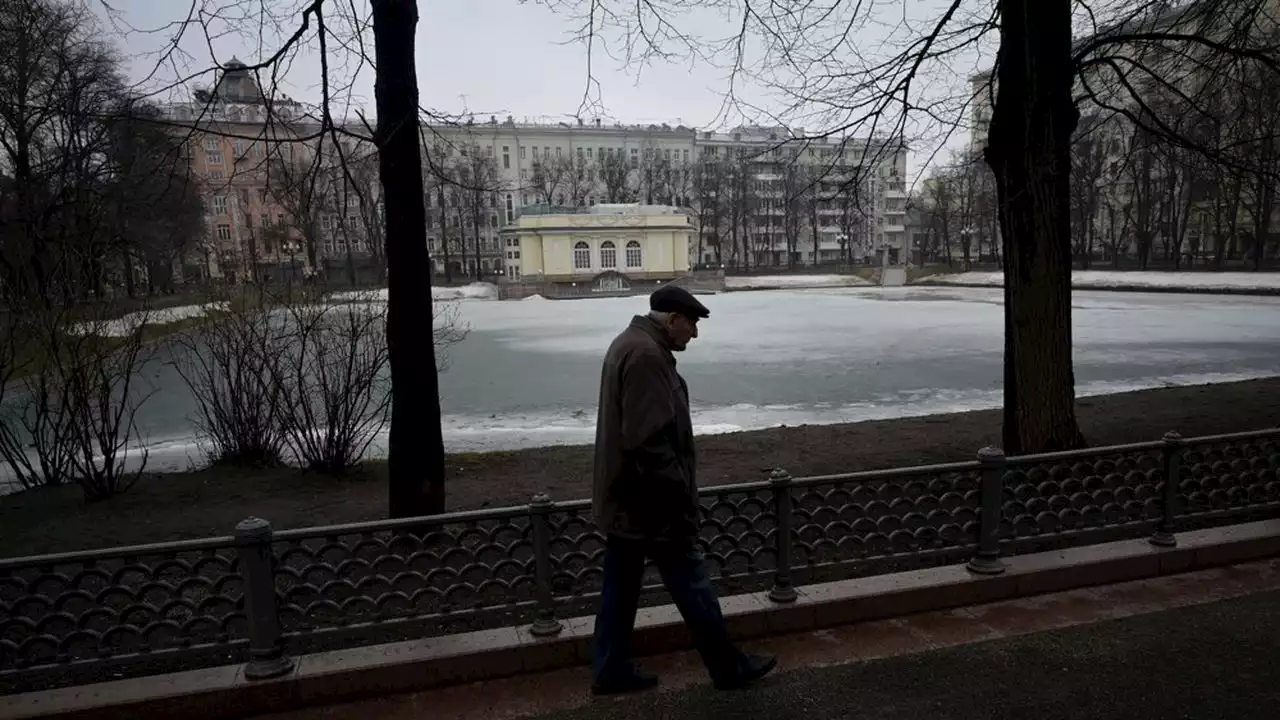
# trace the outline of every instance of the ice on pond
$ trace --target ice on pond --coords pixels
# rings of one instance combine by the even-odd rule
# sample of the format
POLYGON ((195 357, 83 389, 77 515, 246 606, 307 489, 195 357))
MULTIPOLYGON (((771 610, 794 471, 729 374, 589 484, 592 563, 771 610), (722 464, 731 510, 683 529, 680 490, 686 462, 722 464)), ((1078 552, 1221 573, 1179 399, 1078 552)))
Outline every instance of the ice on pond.
MULTIPOLYGON (((706 434, 789 425, 847 422, 996 407, 1000 404, 1003 318, 1002 291, 996 288, 907 287, 735 292, 702 298, 713 314, 699 325, 700 337, 677 360, 688 381, 697 431, 706 434)), ((440 383, 445 442, 450 451, 477 451, 592 442, 601 360, 610 341, 634 315, 648 310, 645 296, 533 302, 459 302, 458 309, 471 334, 450 351, 451 364, 440 383)), ((1280 374, 1280 297, 1192 295, 1077 291, 1073 297, 1073 315, 1077 390, 1080 395, 1247 379, 1280 374)), ((151 460, 158 469, 184 469, 197 457, 189 428, 194 405, 171 368, 161 365, 154 370, 157 392, 139 414, 140 428, 154 445, 151 460)), ((384 438, 371 449, 385 452, 384 438)))

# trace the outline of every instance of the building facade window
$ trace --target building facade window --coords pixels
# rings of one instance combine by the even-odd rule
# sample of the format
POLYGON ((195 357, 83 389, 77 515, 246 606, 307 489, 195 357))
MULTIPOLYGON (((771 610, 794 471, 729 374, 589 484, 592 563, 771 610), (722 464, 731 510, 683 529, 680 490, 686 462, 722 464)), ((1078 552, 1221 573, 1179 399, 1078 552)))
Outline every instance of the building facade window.
POLYGON ((226 241, 231 239, 231 227, 227 224, 219 224, 217 227, 217 239, 226 241))
POLYGON ((206 163, 210 165, 223 165, 223 160, 221 152, 211 152, 207 154, 206 163))
POLYGON ((591 255, 589 246, 586 242, 580 241, 574 245, 573 254, 574 270, 589 270, 591 267, 591 255))
POLYGON ((503 162, 503 169, 510 169, 510 161, 509 146, 503 146, 502 154, 503 162))
POLYGON ((221 215, 227 214, 227 198, 222 195, 216 195, 213 199, 214 213, 221 215))
POLYGON ((626 266, 629 268, 638 268, 642 266, 643 257, 640 243, 635 240, 627 241, 625 252, 626 258, 626 266))
POLYGON ((611 269, 616 268, 616 245, 611 241, 606 241, 601 244, 600 250, 601 266, 604 269, 611 269))

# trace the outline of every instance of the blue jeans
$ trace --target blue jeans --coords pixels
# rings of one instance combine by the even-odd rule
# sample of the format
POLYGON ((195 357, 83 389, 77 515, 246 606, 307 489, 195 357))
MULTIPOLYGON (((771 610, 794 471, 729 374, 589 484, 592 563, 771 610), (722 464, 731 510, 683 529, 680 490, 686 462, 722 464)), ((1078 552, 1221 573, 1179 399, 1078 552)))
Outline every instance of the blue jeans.
POLYGON ((731 678, 739 671, 744 656, 730 640, 718 600, 709 580, 701 553, 690 543, 635 540, 612 536, 607 539, 603 568, 602 598, 594 629, 594 678, 597 682, 626 677, 635 671, 631 661, 631 637, 634 627, 646 558, 652 558, 660 573, 664 584, 680 612, 705 665, 713 679, 731 678))

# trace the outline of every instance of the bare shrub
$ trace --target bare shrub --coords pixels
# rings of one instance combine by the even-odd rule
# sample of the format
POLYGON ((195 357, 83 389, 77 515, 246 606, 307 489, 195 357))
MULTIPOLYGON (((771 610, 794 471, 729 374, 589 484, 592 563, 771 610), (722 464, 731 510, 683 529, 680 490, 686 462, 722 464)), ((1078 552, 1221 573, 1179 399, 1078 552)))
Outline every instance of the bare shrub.
POLYGON ((69 439, 72 469, 88 500, 106 499, 131 487, 145 470, 149 453, 137 440, 136 413, 155 391, 142 385, 141 370, 153 354, 147 336, 152 318, 149 309, 114 320, 99 311, 68 329, 64 335, 71 340, 65 363, 60 363, 62 385, 69 404, 76 409, 69 439), (138 459, 130 470, 130 459, 133 452, 138 452, 138 459))
POLYGON ((0 491, 5 491, 15 487, 25 489, 30 487, 20 465, 13 458, 15 450, 25 456, 22 443, 16 432, 16 424, 11 415, 11 405, 15 403, 14 395, 19 389, 16 381, 25 370, 25 359, 18 350, 26 342, 19 332, 21 313, 11 306, 0 307, 0 491), (8 473, 3 466, 8 466, 8 473), (6 478, 5 474, 13 475, 6 478))
POLYGON ((277 384, 282 394, 286 440, 299 462, 310 470, 337 475, 353 467, 388 420, 391 392, 385 331, 386 307, 369 296, 357 296, 341 302, 309 302, 303 297, 289 304, 287 311, 290 328, 289 343, 278 366, 277 384))
MULTIPOLYGON (((336 300, 294 296, 288 304, 289 343, 278 367, 277 384, 284 400, 282 413, 288 444, 301 464, 313 471, 338 475, 355 466, 388 422, 392 391, 385 331, 387 307, 374 293, 349 293, 336 300)), ((439 303, 434 306, 433 330, 438 372, 447 366, 447 349, 465 338, 467 332, 455 303, 439 303)))
POLYGON ((23 487, 78 483, 90 501, 104 499, 129 489, 146 468, 147 450, 139 448, 135 415, 153 392, 142 385, 141 370, 151 357, 147 338, 151 317, 147 310, 116 318, 108 306, 29 310, 19 332, 27 358, 22 369, 28 374, 12 383, 14 396, 6 399, 0 441, 0 451, 23 487), (132 453, 140 453, 141 458, 131 464, 132 453))
POLYGON ((52 333, 33 311, 8 327, 10 343, 6 352, 8 363, 0 412, 0 457, 8 464, 17 486, 27 489, 48 485, 60 485, 73 481, 69 438, 73 412, 55 366, 44 361, 51 347, 61 347, 57 332, 52 333))
POLYGON ((174 365, 195 400, 196 414, 192 420, 207 446, 205 451, 211 463, 253 467, 275 466, 283 463, 285 439, 280 388, 276 382, 282 355, 289 342, 287 329, 267 311, 273 299, 261 290, 247 290, 232 295, 210 314, 207 321, 177 337, 179 352, 174 365))
POLYGON ((460 308, 457 302, 447 302, 435 301, 433 305, 433 339, 435 350, 437 372, 444 372, 448 369, 450 348, 464 340, 469 331, 469 326, 461 320, 460 308))

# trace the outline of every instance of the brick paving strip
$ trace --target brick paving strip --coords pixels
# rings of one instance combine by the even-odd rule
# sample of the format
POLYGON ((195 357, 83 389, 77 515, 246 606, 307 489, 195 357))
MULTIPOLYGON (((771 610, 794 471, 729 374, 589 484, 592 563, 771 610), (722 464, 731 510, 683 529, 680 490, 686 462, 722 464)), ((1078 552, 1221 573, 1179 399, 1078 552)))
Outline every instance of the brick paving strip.
MULTIPOLYGON (((502 720, 551 714, 549 718, 692 718, 737 716, 735 708, 743 711, 743 717, 832 717, 905 718, 982 718, 1019 716, 1019 709, 1006 704, 956 715, 928 705, 929 685, 952 683, 947 694, 991 696, 992 687, 962 686, 972 665, 951 661, 956 682, 933 675, 917 690, 886 706, 846 706, 826 714, 814 711, 822 698, 786 698, 782 708, 766 710, 759 707, 766 694, 811 695, 842 683, 807 674, 814 669, 862 665, 861 673, 874 674, 874 660, 913 655, 919 665, 929 664, 932 651, 986 641, 1046 633, 1044 641, 1059 649, 1083 646, 1074 651, 1044 658, 1049 664, 1081 662, 1080 651, 1097 640, 1077 638, 1068 632, 1050 638, 1051 631, 1097 625, 1095 633, 1106 637, 1125 625, 1099 622, 1165 613, 1149 622, 1170 624, 1168 635, 1179 635, 1181 608, 1203 606, 1208 610, 1221 601, 1258 595, 1265 599, 1258 608, 1273 607, 1280 601, 1280 556, 1266 560, 1181 574, 1081 589, 761 639, 750 647, 779 655, 783 670, 757 688, 739 693, 712 692, 695 652, 677 652, 646 658, 645 667, 662 675, 662 687, 644 695, 613 699, 592 699, 587 690, 589 679, 586 669, 575 668, 258 717, 262 720, 316 720, 370 718, 405 720, 448 718, 455 720, 502 720)), ((1269 627, 1242 627, 1237 630, 1272 648, 1280 641, 1272 632, 1279 621, 1269 627)), ((1276 705, 1260 706, 1258 715, 1241 715, 1238 707, 1222 717, 1273 718, 1276 705)), ((1157 717, 1114 710, 1115 715, 1076 714, 1078 707, 1062 717, 1157 717)), ((1017 652, 988 642, 984 655, 1017 652)), ((1280 702, 1280 669, 1273 672, 1274 702, 1280 702)), ((1158 677, 1162 656, 1143 655, 1158 677)), ((1165 682, 1195 683, 1198 679, 1168 675, 1165 682)), ((1183 640, 1194 645, 1198 636, 1188 627, 1183 640)), ((1063 696, 1060 700, 1070 709, 1079 698, 1063 696)), ((1215 695, 1207 686, 1200 694, 1208 703, 1215 695)), ((1093 695, 1106 696, 1111 690, 1095 685, 1093 695)), ((1177 715, 1189 718, 1219 717, 1208 713, 1177 715)), ((864 693, 866 689, 836 689, 836 693, 864 693)), ((1123 632, 1112 636, 1113 644, 1126 642, 1123 632)), ((902 674, 894 669, 900 685, 907 686, 902 674)), ((1016 673, 1009 674, 1009 683, 1018 685, 1016 673)), ((1232 702, 1242 701, 1238 687, 1232 702)), ((1104 652, 1098 656, 1099 663, 1110 657, 1104 652)))

